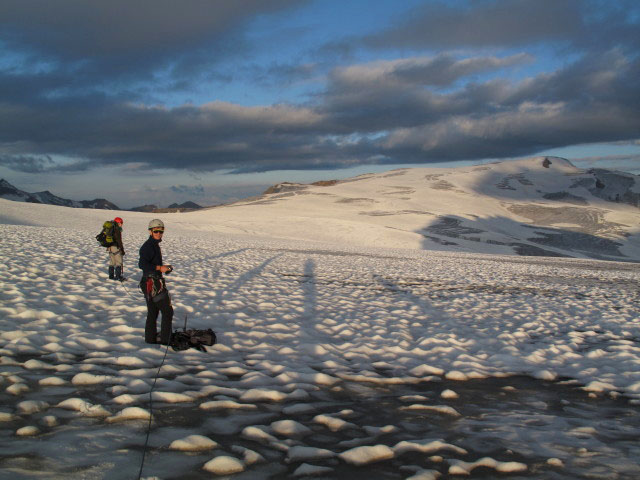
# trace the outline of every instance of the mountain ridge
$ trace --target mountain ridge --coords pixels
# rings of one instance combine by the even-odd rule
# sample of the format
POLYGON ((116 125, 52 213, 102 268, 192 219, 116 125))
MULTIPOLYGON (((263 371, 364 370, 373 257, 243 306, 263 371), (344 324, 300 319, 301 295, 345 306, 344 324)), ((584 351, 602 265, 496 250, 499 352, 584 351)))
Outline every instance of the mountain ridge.
MULTIPOLYGON (((566 159, 546 156, 465 167, 439 169, 426 167, 397 169, 377 174, 369 174, 329 183, 325 186, 284 182, 269 189, 260 197, 231 204, 233 208, 248 209, 263 206, 290 216, 321 219, 332 225, 331 232, 317 231, 320 238, 355 238, 353 223, 362 225, 363 230, 371 230, 373 237, 382 235, 381 229, 394 230, 399 245, 408 244, 416 248, 487 253, 572 257, 627 261, 640 261, 640 178, 636 175, 602 169, 579 169, 566 159), (341 221, 332 221, 326 214, 334 211, 341 221)), ((300 236, 293 227, 281 224, 281 234, 290 237, 300 236)))
POLYGON ((0 197, 8 200, 32 203, 37 203, 75 208, 103 209, 108 210, 121 210, 114 203, 102 198, 97 198, 93 200, 89 200, 75 201, 59 197, 47 190, 41 192, 31 193, 21 190, 14 186, 4 179, 0 179, 0 197))
MULTIPOLYGON (((82 208, 112 210, 122 210, 115 204, 103 198, 99 198, 92 200, 88 200, 76 201, 57 196, 48 190, 40 192, 30 193, 19 189, 4 179, 0 179, 0 197, 8 200, 62 206, 72 208, 82 208)), ((161 213, 196 210, 203 207, 191 201, 188 201, 181 204, 174 203, 166 208, 160 208, 155 205, 145 205, 127 210, 128 211, 150 212, 161 213)))
MULTIPOLYGON (((403 168, 341 180, 301 184, 286 182, 262 195, 228 204, 186 212, 161 213, 164 224, 206 232, 294 240, 304 246, 315 244, 339 244, 345 248, 387 248, 497 255, 557 256, 640 263, 640 176, 601 169, 578 169, 566 159, 554 157, 534 157, 527 159, 452 168, 403 168)), ((50 225, 52 212, 22 204, 12 215, 0 213, 9 223, 50 225)), ((128 229, 145 231, 149 220, 159 213, 124 212, 128 229)))

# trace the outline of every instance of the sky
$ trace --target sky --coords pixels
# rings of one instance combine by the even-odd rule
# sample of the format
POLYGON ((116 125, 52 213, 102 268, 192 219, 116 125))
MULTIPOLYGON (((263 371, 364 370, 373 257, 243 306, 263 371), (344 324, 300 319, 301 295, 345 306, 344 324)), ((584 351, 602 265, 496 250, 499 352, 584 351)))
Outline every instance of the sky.
POLYGON ((123 209, 151 203, 161 207, 190 200, 208 206, 258 194, 270 185, 284 181, 310 182, 410 166, 454 166, 540 155, 561 155, 582 168, 612 168, 640 175, 640 3, 634 0, 421 0, 269 0, 187 0, 179 2, 167 0, 29 0, 5 0, 0 3, 0 177, 28 192, 47 190, 74 201, 107 198, 123 209))

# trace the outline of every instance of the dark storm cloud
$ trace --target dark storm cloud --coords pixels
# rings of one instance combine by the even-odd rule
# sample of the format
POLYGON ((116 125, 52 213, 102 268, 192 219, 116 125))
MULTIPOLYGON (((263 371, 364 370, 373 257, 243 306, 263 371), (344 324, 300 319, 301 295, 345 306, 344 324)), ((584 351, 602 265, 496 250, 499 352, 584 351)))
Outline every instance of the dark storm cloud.
POLYGON ((23 57, 23 63, 32 70, 44 68, 55 75, 66 75, 68 80, 77 87, 101 87, 117 91, 124 82, 151 81, 160 74, 191 85, 199 80, 203 67, 210 66, 221 59, 237 54, 247 47, 240 32, 241 28, 256 15, 275 12, 284 8, 305 3, 300 0, 236 0, 228 2, 213 2, 209 0, 192 0, 181 2, 170 0, 114 0, 106 1, 68 0, 60 2, 45 0, 6 0, 0 3, 0 37, 5 49, 14 55, 23 57), (29 65, 33 58, 38 58, 38 63, 29 65))
MULTIPOLYGON (((223 102, 169 109, 128 104, 101 104, 95 109, 72 102, 60 100, 43 105, 0 105, 0 141, 5 149, 4 165, 16 167, 20 162, 9 162, 10 155, 47 155, 53 152, 74 158, 93 159, 97 164, 108 165, 143 162, 151 168, 174 168, 204 170, 229 169, 240 172, 280 169, 320 169, 371 163, 404 163, 524 155, 548 148, 580 143, 615 141, 637 138, 640 131, 639 62, 614 51, 573 64, 552 74, 541 74, 517 83, 498 80, 469 84, 440 93, 422 86, 431 82, 429 75, 408 74, 406 61, 367 64, 334 71, 325 95, 312 106, 277 105, 262 107, 246 107, 223 102)), ((511 57, 503 60, 475 58, 473 68, 498 68, 515 61, 511 57)), ((87 168, 81 160, 59 168, 66 170, 87 168)), ((413 64, 428 65, 433 59, 426 58, 413 64)), ((458 69, 457 63, 451 61, 452 70, 458 69)))
POLYGON ((100 164, 113 165, 131 162, 146 162, 154 168, 187 168, 209 170, 224 168, 235 168, 242 164, 256 163, 258 169, 268 170, 270 163, 284 164, 314 162, 327 153, 315 145, 315 135, 329 132, 318 114, 310 109, 283 106, 263 107, 243 107, 226 103, 215 103, 199 107, 184 107, 171 109, 124 104, 104 106, 97 110, 56 102, 47 108, 22 106, 3 111, 0 105, 0 142, 7 154, 19 155, 20 151, 28 151, 35 155, 42 155, 52 151, 64 156, 90 158, 100 164))
POLYGON ((42 173, 55 166, 55 164, 49 156, 38 157, 17 155, 13 156, 7 155, 0 155, 0 165, 18 172, 29 173, 42 173))
POLYGON ((33 173, 44 174, 53 172, 62 173, 74 173, 86 171, 96 168, 94 162, 86 160, 79 160, 61 164, 53 160, 50 156, 46 155, 35 156, 35 155, 3 155, 0 155, 0 166, 19 172, 26 173, 33 173))
POLYGON ((631 11, 638 12, 638 4, 632 0, 624 1, 548 0, 484 0, 466 3, 462 6, 443 2, 431 2, 417 8, 406 20, 381 33, 368 36, 364 41, 371 46, 382 48, 399 47, 457 48, 466 46, 479 47, 501 47, 520 46, 540 42, 562 42, 584 44, 592 43, 589 39, 595 36, 600 42, 604 33, 621 41, 639 41, 627 36, 638 28, 627 24, 625 20, 631 11))
POLYGON ((473 74, 495 70, 529 61, 530 57, 524 53, 505 58, 485 57, 457 60, 448 55, 379 62, 336 69, 330 76, 330 81, 322 108, 347 130, 362 131, 378 131, 418 125, 451 115, 475 112, 477 108, 490 108, 483 96, 492 96, 491 101, 496 101, 503 85, 485 84, 476 87, 475 95, 469 95, 470 91, 457 89, 452 93, 439 93, 437 89, 427 88, 451 86, 455 81, 473 74))
MULTIPOLYGON (((631 141, 640 136, 640 61, 630 33, 639 27, 620 16, 618 9, 596 12, 597 2, 479 1, 462 10, 434 3, 417 13, 404 26, 365 40, 378 46, 519 46, 531 41, 575 45, 575 57, 562 68, 515 80, 508 73, 536 62, 536 55, 508 47, 504 54, 480 54, 471 49, 334 67, 328 75, 325 88, 303 105, 277 104, 255 108, 222 102, 173 108, 149 105, 149 84, 134 82, 161 74, 172 80, 156 88, 188 88, 201 79, 225 74, 209 68, 208 59, 220 46, 242 37, 240 27, 252 15, 297 4, 289 1, 185 2, 95 2, 96 12, 85 6, 91 2, 71 0, 64 2, 3 2, 0 6, 0 34, 5 42, 20 49, 24 63, 10 61, 0 74, 0 165, 25 172, 80 171, 94 166, 135 165, 144 170, 175 168, 202 171, 225 169, 235 172, 257 172, 278 169, 326 169, 376 163, 416 163, 532 154, 544 149, 581 143, 631 141), (29 55, 37 50, 43 62, 39 63, 29 55), (603 39, 594 50, 591 37, 603 39)), ((277 82, 285 88, 294 80, 315 76, 327 66, 310 63, 286 65, 278 62, 255 76, 257 83, 277 82)), ((255 67, 242 65, 247 74, 255 67)))
POLYGON ((33 50, 48 53, 55 58, 79 60, 89 57, 107 58, 116 55, 145 54, 160 54, 180 51, 202 45, 203 41, 218 38, 257 14, 273 12, 288 6, 303 3, 298 0, 235 0, 231 2, 213 2, 209 0, 190 0, 182 2, 171 0, 112 0, 108 1, 66 0, 58 2, 47 0, 4 0, 0 5, 0 22, 5 40, 18 47, 28 46, 33 50))
MULTIPOLYGON (((413 99, 406 99, 407 111, 413 112, 414 124, 393 130, 378 141, 381 152, 389 156, 417 162, 426 157, 453 160, 464 158, 501 157, 531 154, 543 149, 577 144, 636 139, 640 131, 640 100, 639 91, 640 65, 638 58, 630 59, 616 50, 597 56, 591 56, 552 74, 542 74, 515 84, 495 80, 480 84, 470 84, 455 92, 428 98, 429 102, 421 102, 425 95, 417 90, 413 99)), ((390 99, 383 98, 373 104, 385 105, 390 99)))

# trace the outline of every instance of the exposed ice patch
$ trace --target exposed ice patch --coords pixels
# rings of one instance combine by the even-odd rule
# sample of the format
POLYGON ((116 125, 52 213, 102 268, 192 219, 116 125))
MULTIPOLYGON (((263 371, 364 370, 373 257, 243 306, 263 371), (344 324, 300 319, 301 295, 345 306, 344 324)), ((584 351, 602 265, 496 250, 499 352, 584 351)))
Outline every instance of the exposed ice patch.
POLYGON ((336 456, 336 453, 330 450, 312 447, 300 446, 294 446, 288 449, 286 460, 288 463, 306 461, 317 461, 323 459, 332 458, 336 456))

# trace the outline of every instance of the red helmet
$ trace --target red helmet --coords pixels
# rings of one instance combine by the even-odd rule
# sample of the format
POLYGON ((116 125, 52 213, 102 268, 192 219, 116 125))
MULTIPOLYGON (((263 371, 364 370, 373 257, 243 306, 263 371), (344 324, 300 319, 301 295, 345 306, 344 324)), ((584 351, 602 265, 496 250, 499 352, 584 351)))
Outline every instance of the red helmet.
POLYGON ((114 220, 114 222, 122 224, 123 222, 122 218, 118 217, 117 216, 114 220))

